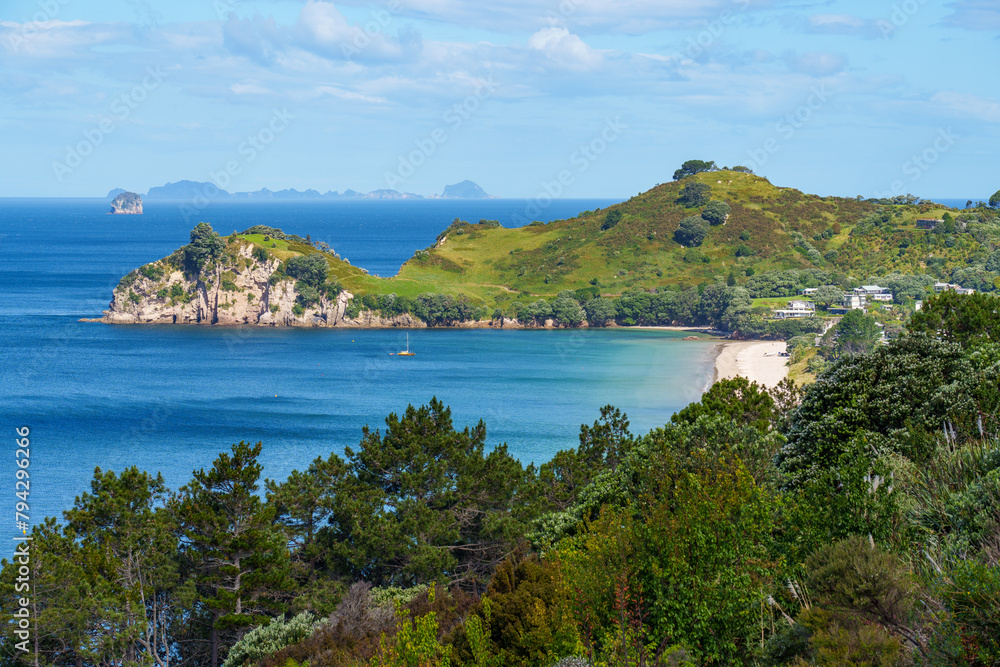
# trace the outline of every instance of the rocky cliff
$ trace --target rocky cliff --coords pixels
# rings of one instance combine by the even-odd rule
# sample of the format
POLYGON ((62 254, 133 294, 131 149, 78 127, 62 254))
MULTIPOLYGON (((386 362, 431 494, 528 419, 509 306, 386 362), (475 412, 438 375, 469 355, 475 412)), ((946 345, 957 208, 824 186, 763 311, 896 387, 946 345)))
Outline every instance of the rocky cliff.
POLYGON ((154 323, 285 326, 333 326, 343 322, 345 308, 352 295, 344 290, 332 298, 322 294, 314 304, 306 306, 301 305, 293 279, 275 274, 280 262, 271 255, 262 260, 254 255, 252 243, 232 243, 227 246, 228 252, 206 266, 195 276, 184 269, 181 256, 175 255, 146 265, 124 277, 113 293, 113 300, 101 321, 109 323, 154 323))
MULTIPOLYGON (((352 304, 353 294, 344 287, 341 278, 353 272, 355 278, 365 275, 330 251, 322 251, 305 243, 305 239, 272 228, 256 226, 240 234, 222 237, 204 222, 191 231, 191 244, 182 247, 166 258, 147 264, 127 274, 114 290, 109 307, 97 321, 114 324, 175 324, 387 328, 391 327, 418 328, 429 326, 422 319, 405 311, 394 315, 379 314, 383 307, 367 296, 363 304, 352 304)), ((512 319, 474 319, 465 315, 443 322, 436 316, 436 326, 464 328, 521 328, 525 326, 512 319)), ((556 326, 548 321, 546 327, 556 326)))
POLYGON ((141 198, 139 194, 128 192, 123 192, 116 196, 111 205, 110 214, 143 214, 143 206, 141 198))

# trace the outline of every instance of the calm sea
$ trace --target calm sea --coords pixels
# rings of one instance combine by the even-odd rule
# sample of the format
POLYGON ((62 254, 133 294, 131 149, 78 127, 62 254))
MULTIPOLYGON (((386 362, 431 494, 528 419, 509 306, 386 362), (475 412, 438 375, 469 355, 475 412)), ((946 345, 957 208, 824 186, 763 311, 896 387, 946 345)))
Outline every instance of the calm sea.
MULTIPOLYGON (((0 401, 7 452, 0 473, 8 476, 1 505, 13 517, 15 427, 27 425, 32 430, 30 514, 33 523, 68 508, 76 495, 87 490, 95 467, 118 470, 131 465, 162 473, 173 490, 189 480, 192 469, 210 466, 216 454, 238 440, 263 441, 264 475, 279 480, 314 459, 359 443, 362 425, 381 426, 386 415, 437 396, 452 408, 457 426, 486 421, 489 445, 505 442, 523 464, 545 462, 558 449, 575 446, 580 424, 594 421, 605 403, 627 411, 635 431, 644 432, 667 421, 672 413, 697 398, 712 377, 712 343, 681 340, 681 333, 626 330, 564 331, 415 330, 409 334, 415 358, 388 356, 405 345, 404 332, 106 325, 76 321, 101 315, 120 276, 185 244, 190 227, 204 219, 224 234, 262 223, 327 242, 355 264, 389 276, 417 249, 427 247, 452 219, 496 219, 510 227, 530 203, 518 200, 456 201, 212 204, 192 220, 174 203, 148 202, 144 216, 108 216, 105 200, 0 200, 0 243, 5 251, 0 270, 0 401)), ((551 220, 614 203, 606 200, 563 200, 528 218, 551 220)))

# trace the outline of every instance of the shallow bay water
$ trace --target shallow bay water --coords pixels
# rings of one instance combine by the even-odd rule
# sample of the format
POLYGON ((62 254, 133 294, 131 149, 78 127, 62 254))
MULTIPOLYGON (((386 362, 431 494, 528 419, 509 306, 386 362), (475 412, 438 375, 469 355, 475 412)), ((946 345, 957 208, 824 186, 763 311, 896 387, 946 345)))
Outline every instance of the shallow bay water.
MULTIPOLYGON (((575 446, 580 424, 595 421, 602 405, 612 404, 627 412, 636 433, 664 424, 673 412, 696 398, 712 378, 712 343, 684 340, 680 332, 617 329, 556 331, 416 330, 410 331, 411 358, 390 356, 405 345, 405 332, 397 330, 286 329, 164 326, 112 326, 76 320, 100 315, 120 277, 137 266, 166 255, 185 243, 192 223, 176 205, 151 201, 144 216, 107 216, 102 200, 0 200, 0 240, 6 251, 0 274, 0 397, 3 427, 13 452, 16 427, 31 427, 31 522, 61 514, 88 485, 95 467, 119 471, 131 465, 162 474, 173 490, 188 481, 193 469, 210 466, 216 454, 241 440, 263 443, 264 476, 280 479, 314 459, 359 443, 362 426, 382 427, 386 415, 437 397, 452 408, 457 427, 486 422, 489 447, 504 442, 524 464, 545 462, 558 449, 575 446)), ((354 263, 390 276, 416 249, 428 246, 453 217, 498 219, 506 224, 526 206, 519 199, 481 202, 218 204, 199 213, 221 233, 262 223, 327 242, 354 263)), ((592 200, 565 200, 547 210, 550 219, 612 203, 592 200)), ((12 452, 3 466, 13 484, 15 465, 12 452)), ((13 490, 1 504, 14 508, 13 490)))

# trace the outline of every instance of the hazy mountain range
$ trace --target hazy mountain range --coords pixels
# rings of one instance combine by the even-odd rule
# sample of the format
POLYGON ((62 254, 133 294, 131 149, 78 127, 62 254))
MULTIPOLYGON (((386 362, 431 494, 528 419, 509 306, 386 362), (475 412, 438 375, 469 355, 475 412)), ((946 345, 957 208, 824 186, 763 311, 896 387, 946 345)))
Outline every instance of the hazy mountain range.
MULTIPOLYGON (((342 192, 336 191, 329 191, 322 193, 312 189, 301 191, 290 189, 275 191, 265 188, 256 191, 231 193, 209 182, 199 182, 183 180, 151 188, 143 197, 147 200, 187 200, 194 201, 204 199, 249 200, 305 200, 382 199, 425 199, 423 195, 401 192, 391 189, 380 189, 365 193, 349 189, 342 192)), ((459 183, 446 186, 441 195, 433 195, 428 198, 472 199, 493 198, 477 184, 468 179, 459 183)), ((127 191, 117 187, 108 193, 107 198, 112 199, 127 191)))

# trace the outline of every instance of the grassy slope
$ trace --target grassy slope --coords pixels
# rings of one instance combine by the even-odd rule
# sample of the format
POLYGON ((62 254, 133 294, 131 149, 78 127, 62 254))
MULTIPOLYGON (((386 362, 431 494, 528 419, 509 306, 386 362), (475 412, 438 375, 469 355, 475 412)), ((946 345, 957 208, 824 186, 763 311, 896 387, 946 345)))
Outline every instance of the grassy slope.
MULTIPOLYGON (((859 219, 880 207, 853 199, 811 196, 793 189, 775 187, 763 178, 738 172, 722 171, 699 174, 690 178, 710 185, 713 198, 729 202, 733 211, 726 224, 711 228, 703 245, 694 253, 674 242, 673 234, 682 218, 700 213, 701 208, 685 208, 676 202, 686 181, 666 183, 603 211, 584 212, 574 218, 515 229, 493 228, 476 225, 449 228, 446 240, 408 260, 396 277, 382 279, 327 255, 333 273, 351 292, 413 296, 430 292, 462 295, 488 305, 553 296, 563 290, 587 287, 595 277, 605 295, 617 295, 629 289, 696 285, 725 279, 732 270, 741 283, 749 266, 758 273, 775 270, 817 268, 863 277, 896 269, 906 272, 921 271, 929 254, 944 255, 950 262, 965 262, 975 249, 963 241, 957 248, 927 248, 923 241, 898 252, 895 236, 924 240, 932 235, 915 229, 916 218, 941 216, 948 209, 927 205, 901 207, 890 231, 859 239, 848 236, 859 219), (838 259, 814 264, 795 246, 792 231, 801 233, 822 254, 837 249, 838 259), (624 213, 621 222, 609 231, 599 229, 608 211, 615 209, 624 213), (830 239, 815 240, 815 236, 837 223, 841 231, 830 239), (735 249, 743 243, 756 253, 754 257, 735 258, 735 249)), ((279 241, 276 249, 253 235, 249 239, 280 258, 317 251, 307 245, 279 241)))

